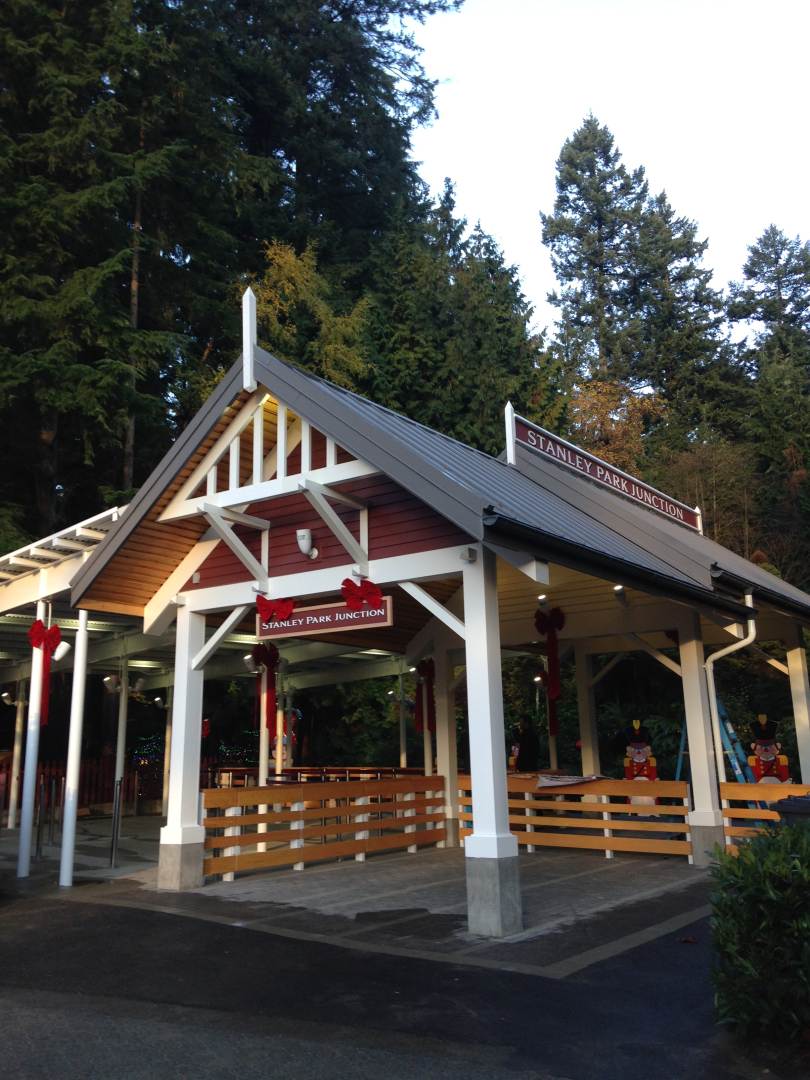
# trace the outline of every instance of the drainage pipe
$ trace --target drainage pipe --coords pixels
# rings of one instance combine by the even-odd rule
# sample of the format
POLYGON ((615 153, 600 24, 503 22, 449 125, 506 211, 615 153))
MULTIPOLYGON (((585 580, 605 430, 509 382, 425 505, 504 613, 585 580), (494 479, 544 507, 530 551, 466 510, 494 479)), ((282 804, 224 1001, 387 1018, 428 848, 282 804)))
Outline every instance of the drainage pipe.
POLYGON ((725 783, 727 779, 725 764, 725 758, 722 741, 719 713, 714 675, 714 664, 720 659, 744 649, 754 642, 756 637, 756 623, 753 613, 753 593, 750 589, 745 592, 745 604, 752 612, 747 621, 747 632, 744 638, 716 651, 705 659, 704 665, 708 687, 708 694, 718 774, 721 783, 725 783))

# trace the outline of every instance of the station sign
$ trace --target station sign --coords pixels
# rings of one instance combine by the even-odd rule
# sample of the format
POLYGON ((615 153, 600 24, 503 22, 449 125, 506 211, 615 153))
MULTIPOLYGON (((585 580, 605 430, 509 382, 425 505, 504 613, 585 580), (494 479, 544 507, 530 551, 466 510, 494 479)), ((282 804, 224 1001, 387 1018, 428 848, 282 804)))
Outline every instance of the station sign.
POLYGON ((514 416, 514 437, 516 442, 584 476, 588 479, 606 487, 680 524, 701 532, 701 522, 699 512, 616 468, 608 463, 520 417, 514 416))
POLYGON ((355 611, 345 603, 337 603, 298 608, 285 620, 272 619, 265 622, 257 615, 257 639, 262 640, 307 636, 370 628, 389 627, 393 625, 393 605, 391 596, 384 596, 379 604, 365 606, 355 611))

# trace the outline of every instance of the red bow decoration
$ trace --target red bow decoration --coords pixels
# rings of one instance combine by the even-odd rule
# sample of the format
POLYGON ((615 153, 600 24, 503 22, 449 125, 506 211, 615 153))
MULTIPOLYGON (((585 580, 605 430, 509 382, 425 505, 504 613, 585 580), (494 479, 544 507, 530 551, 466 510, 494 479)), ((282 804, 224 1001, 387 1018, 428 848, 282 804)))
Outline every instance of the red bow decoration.
POLYGON ((427 725, 430 732, 435 731, 435 722, 436 718, 434 685, 435 679, 435 665, 433 659, 427 659, 420 662, 417 667, 417 678, 418 682, 415 706, 415 725, 417 733, 423 732, 425 712, 427 713, 427 725))
MULTIPOLYGON (((276 682, 275 678, 279 659, 278 649, 271 643, 262 642, 255 645, 252 650, 251 655, 254 662, 259 668, 264 667, 267 673, 267 682, 265 720, 265 724, 268 730, 274 730, 275 726, 276 702, 276 682)), ((262 675, 260 671, 257 677, 256 690, 257 710, 261 699, 262 685, 262 675)))
POLYGON ((28 630, 28 638, 32 648, 42 648, 43 654, 40 719, 40 727, 47 726, 49 710, 50 674, 52 656, 62 639, 60 628, 56 625, 46 628, 43 622, 37 619, 28 630))
POLYGON ((360 611, 365 606, 374 607, 380 605, 384 599, 380 588, 368 579, 363 579, 359 585, 355 584, 350 578, 345 578, 341 585, 341 591, 348 608, 352 611, 360 611))
POLYGON ((256 601, 256 605, 261 622, 265 624, 275 620, 281 622, 289 619, 294 610, 296 605, 294 600, 290 599, 269 599, 262 596, 257 596, 256 601))
POLYGON ((547 676, 540 678, 545 687, 548 706, 549 734, 554 736, 558 734, 557 702, 561 694, 559 649, 557 633, 565 626, 565 615, 558 606, 547 612, 539 608, 535 615, 535 625, 538 632, 547 638, 546 648, 548 664, 547 676))

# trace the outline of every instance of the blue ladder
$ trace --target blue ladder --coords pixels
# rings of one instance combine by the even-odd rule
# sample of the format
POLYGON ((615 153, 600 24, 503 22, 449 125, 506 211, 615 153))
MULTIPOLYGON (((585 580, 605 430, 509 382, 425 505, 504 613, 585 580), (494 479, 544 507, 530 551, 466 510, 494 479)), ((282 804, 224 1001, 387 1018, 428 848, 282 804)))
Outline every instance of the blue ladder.
MULTIPOLYGON (((728 759, 737 782, 742 783, 754 783, 754 777, 749 765, 744 747, 732 725, 726 709, 722 702, 718 701, 718 711, 720 722, 720 730, 722 746, 728 759)), ((676 769, 675 779, 680 781, 684 768, 685 760, 688 753, 686 746, 686 726, 684 722, 681 733, 679 750, 676 769)))

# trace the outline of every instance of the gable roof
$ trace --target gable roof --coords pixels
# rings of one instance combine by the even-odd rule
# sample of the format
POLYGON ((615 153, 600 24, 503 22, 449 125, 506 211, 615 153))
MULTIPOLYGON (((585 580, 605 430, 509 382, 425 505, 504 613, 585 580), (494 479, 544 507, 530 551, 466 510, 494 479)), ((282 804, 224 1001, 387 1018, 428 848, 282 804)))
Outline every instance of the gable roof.
MULTIPOLYGON (((497 545, 519 542, 537 556, 690 602, 698 602, 738 616, 745 613, 739 592, 749 583, 777 609, 810 621, 810 597, 706 538, 633 505, 616 493, 605 491, 520 447, 515 467, 291 365, 257 347, 255 359, 255 380, 345 449, 386 474, 476 540, 497 545)), ((79 573, 73 584, 73 603, 78 603, 138 526, 159 502, 162 506, 192 454, 199 458, 214 438, 218 419, 241 391, 241 356, 198 414, 150 476, 110 535, 79 573)))

